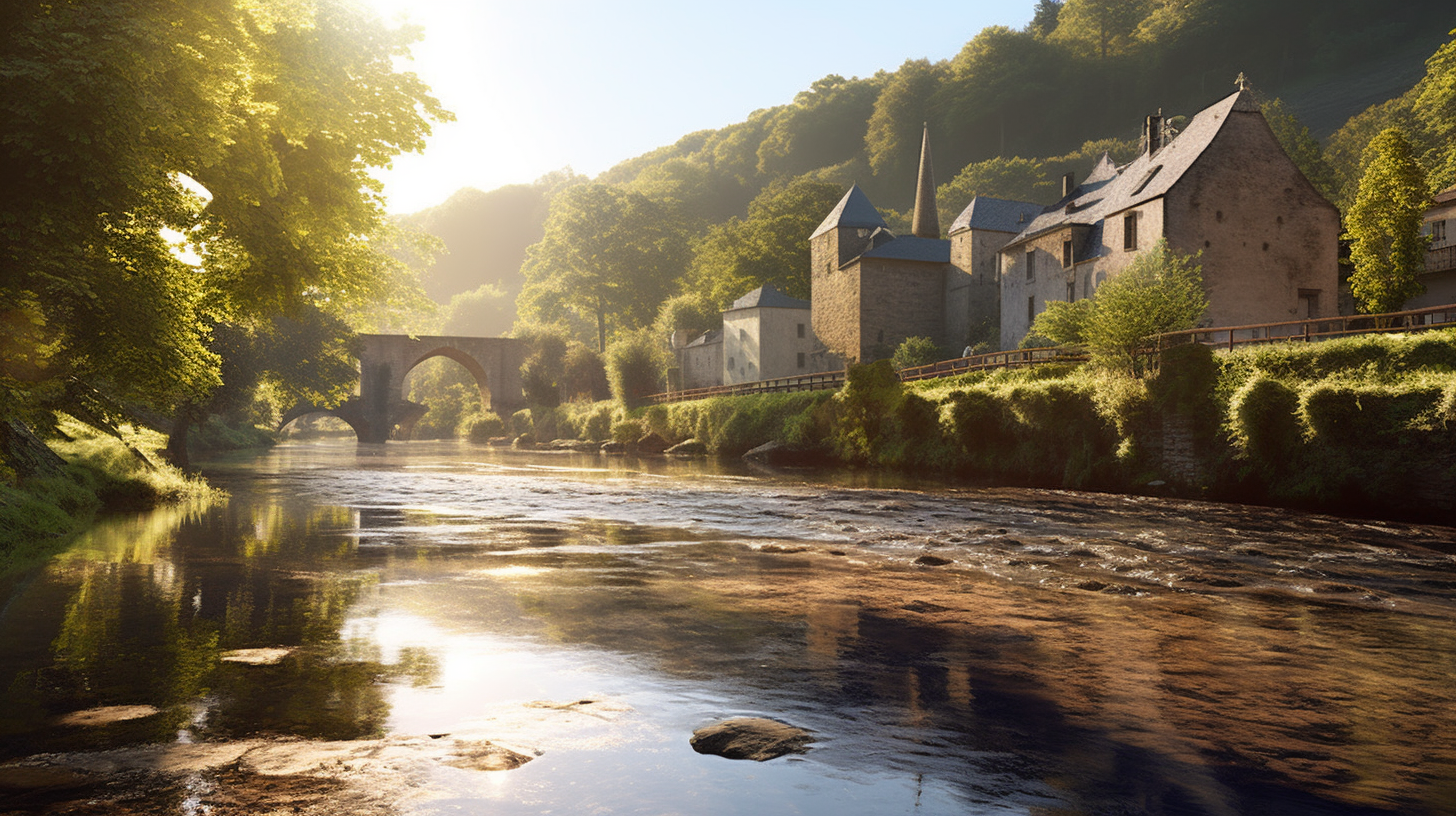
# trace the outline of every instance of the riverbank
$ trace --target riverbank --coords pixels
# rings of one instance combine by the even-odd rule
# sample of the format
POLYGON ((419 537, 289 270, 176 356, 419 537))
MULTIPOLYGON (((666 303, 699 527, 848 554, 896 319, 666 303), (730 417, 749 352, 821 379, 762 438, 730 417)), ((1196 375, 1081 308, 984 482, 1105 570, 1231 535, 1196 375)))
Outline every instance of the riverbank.
POLYGON ((160 454, 167 440, 158 432, 124 425, 119 438, 68 417, 60 425, 65 437, 48 445, 66 463, 56 473, 19 480, 15 485, 0 484, 0 576, 28 567, 60 551, 70 539, 104 513, 150 509, 169 502, 211 498, 218 493, 198 477, 188 475, 167 463, 160 454))
POLYGON ((546 439, 560 437, 629 443, 650 432, 674 443, 696 438, 710 455, 732 458, 766 442, 780 442, 802 460, 937 473, 1009 485, 1153 494, 1291 507, 1344 514, 1447 521, 1456 513, 1456 331, 1442 330, 1416 334, 1358 337, 1308 344, 1269 345, 1226 352, 1190 345, 1165 352, 1154 374, 1134 375, 1066 364, 987 372, 902 384, 885 363, 855 369, 842 391, 722 397, 626 411, 610 403, 576 404, 519 413, 510 419, 512 432, 546 439))

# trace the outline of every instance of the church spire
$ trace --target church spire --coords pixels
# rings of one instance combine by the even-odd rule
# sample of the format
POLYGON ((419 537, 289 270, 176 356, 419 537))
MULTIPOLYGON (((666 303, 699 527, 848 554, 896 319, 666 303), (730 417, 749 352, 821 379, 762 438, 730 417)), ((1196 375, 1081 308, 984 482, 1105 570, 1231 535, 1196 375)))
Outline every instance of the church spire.
POLYGON ((926 124, 923 133, 917 190, 912 225, 912 234, 917 237, 937 239, 941 237, 936 202, 936 193, 931 160, 928 133, 928 124, 926 124))

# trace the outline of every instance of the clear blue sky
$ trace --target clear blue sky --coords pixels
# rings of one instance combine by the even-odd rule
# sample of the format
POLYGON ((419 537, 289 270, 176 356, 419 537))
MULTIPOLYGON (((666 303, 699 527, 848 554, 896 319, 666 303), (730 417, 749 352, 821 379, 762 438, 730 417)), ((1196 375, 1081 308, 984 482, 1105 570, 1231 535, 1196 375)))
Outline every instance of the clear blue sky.
POLYGON ((392 212, 411 212, 439 203, 462 186, 486 189, 533 180, 563 166, 592 177, 622 160, 674 142, 687 133, 742 121, 754 110, 783 104, 824 75, 865 76, 896 68, 907 59, 953 57, 977 32, 989 25, 1025 26, 1035 0, 932 0, 920 4, 746 0, 734 3, 646 0, 553 2, 549 0, 363 0, 392 22, 402 18, 425 27, 425 39, 416 45, 414 61, 401 67, 418 73, 459 120, 437 127, 424 154, 398 157, 392 170, 381 173, 392 212))

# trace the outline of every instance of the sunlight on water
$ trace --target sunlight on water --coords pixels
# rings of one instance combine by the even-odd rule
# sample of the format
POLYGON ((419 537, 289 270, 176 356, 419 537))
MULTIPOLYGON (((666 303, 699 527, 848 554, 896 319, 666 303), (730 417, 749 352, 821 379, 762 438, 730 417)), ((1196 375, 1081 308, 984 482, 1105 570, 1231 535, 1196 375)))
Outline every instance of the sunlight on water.
MULTIPOLYGON (((349 795, 389 796, 398 812, 524 814, 556 812, 927 814, 1440 814, 1456 812, 1456 680, 1456 538, 1450 528, 1352 521, 1255 508, 1054 491, 912 487, 904 482, 752 475, 721 463, 606 460, 593 456, 490 452, 448 444, 354 445, 285 446, 255 461, 228 460, 210 472, 234 497, 216 508, 177 508, 104 522, 46 569, 7 584, 0 632, 0 751, 8 759, 59 751, 46 767, 85 767, 85 750, 125 746, 141 762, 190 768, 183 780, 156 784, 154 812, 202 811, 234 784, 226 751, 274 752, 247 767, 280 767, 349 795), (696 754, 687 741, 695 729, 732 716, 772 716, 814 733, 809 753, 756 764, 696 754), (484 744, 517 757, 514 771, 460 767, 460 757, 484 744), (157 712, 88 729, 57 725, 66 714, 123 710, 157 712)), ((0 765, 0 802, 19 783, 0 765)))

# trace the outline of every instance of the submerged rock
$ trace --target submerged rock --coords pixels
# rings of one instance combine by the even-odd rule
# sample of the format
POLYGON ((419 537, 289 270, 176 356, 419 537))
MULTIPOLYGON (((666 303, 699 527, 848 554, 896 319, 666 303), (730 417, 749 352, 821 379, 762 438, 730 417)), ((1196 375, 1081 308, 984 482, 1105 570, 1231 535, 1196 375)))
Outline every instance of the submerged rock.
POLYGON ((927 554, 917 557, 912 563, 923 566, 943 566, 952 563, 952 560, 934 555, 927 554))
POLYGON ((747 451, 742 458, 749 463, 772 467, 809 467, 824 464, 826 460, 824 453, 816 448, 789 444, 777 441, 771 441, 747 451))
POLYGON ((276 665, 293 652, 293 648, 277 647, 241 649, 228 651, 221 654, 219 659, 223 662, 236 663, 250 665, 276 665))
POLYGON ((450 755, 442 759, 442 763, 452 767, 470 770, 490 771, 515 770, 535 758, 484 740, 479 741, 460 741, 450 755))
POLYGON ((775 720, 764 718, 734 718, 696 730, 689 742, 697 753, 716 755, 731 759, 748 759, 760 762, 793 753, 805 753, 809 744, 814 741, 810 732, 775 720))
POLYGON ((609 441, 601 444, 598 452, 608 455, 624 455, 627 451, 627 447, 625 443, 617 441, 609 441))
POLYGON ((707 454, 707 446, 702 442, 695 439, 689 439, 665 450, 664 454, 675 456, 703 456, 707 454))
POLYGON ((69 713, 58 718, 57 723, 64 726, 92 727, 153 716, 160 713, 160 709, 150 705, 115 705, 88 709, 69 713))

